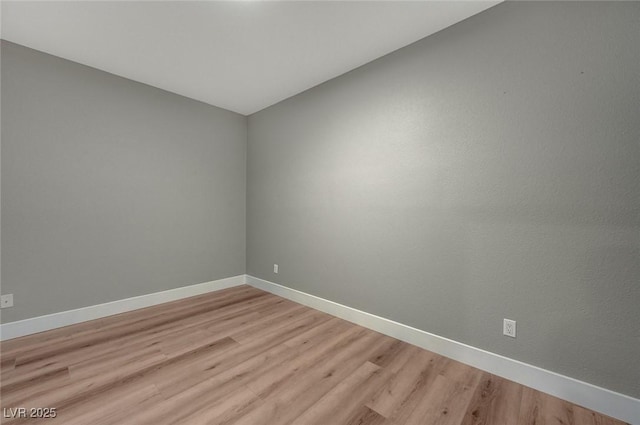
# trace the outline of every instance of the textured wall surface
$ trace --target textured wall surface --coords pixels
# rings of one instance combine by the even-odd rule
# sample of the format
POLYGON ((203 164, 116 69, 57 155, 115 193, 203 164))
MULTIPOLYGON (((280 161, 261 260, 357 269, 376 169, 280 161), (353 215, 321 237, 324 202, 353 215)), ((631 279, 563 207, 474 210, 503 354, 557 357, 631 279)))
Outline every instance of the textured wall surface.
POLYGON ((514 2, 504 3, 430 37, 249 117, 247 248, 247 273, 481 348, 640 398, 640 17, 640 2, 514 2), (502 318, 518 320, 518 339, 502 336, 502 318), (274 262, 280 265, 280 274, 271 272, 274 262))
POLYGON ((245 241, 246 117, 10 43, 2 41, 2 292, 15 294, 15 307, 1 311, 3 323, 241 274, 245 272, 245 241))

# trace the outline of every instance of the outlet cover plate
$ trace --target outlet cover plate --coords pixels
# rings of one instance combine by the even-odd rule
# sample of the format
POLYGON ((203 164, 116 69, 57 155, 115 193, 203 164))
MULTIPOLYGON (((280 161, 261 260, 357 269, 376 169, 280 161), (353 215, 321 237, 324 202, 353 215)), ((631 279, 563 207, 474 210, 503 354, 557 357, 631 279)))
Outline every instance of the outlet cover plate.
POLYGON ((515 320, 505 319, 507 318, 503 319, 503 334, 510 337, 516 338, 516 322, 515 320))
POLYGON ((0 298, 0 308, 6 308, 13 307, 14 302, 13 298, 13 294, 5 294, 7 295, 2 295, 0 298))

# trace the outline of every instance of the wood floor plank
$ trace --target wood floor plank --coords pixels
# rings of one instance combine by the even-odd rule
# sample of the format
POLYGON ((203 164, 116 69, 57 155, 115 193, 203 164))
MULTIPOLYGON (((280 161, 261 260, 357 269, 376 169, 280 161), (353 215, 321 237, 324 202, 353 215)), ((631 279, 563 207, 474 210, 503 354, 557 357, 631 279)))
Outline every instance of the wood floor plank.
POLYGON ((185 406, 189 406, 189 411, 198 411, 222 398, 227 394, 242 386, 257 373, 272 361, 276 359, 288 359, 291 354, 295 354, 292 349, 281 344, 275 346, 268 350, 260 353, 228 369, 224 369, 215 375, 188 387, 166 398, 164 402, 152 410, 142 411, 137 411, 130 417, 130 423, 143 425, 148 424, 170 424, 179 423, 184 415, 189 413, 184 412, 185 406))
POLYGON ((543 397, 545 400, 544 416, 547 424, 554 425, 579 425, 574 421, 573 405, 563 400, 544 394, 543 397))
POLYGON ((423 424, 440 425, 459 425, 463 418, 473 395, 478 379, 476 378, 475 385, 471 386, 450 379, 443 375, 438 375, 431 386, 423 391, 424 396, 405 422, 397 422, 398 425, 419 425, 423 424))
POLYGON ((514 419, 518 417, 522 395, 522 386, 513 382, 488 373, 484 373, 480 382, 466 412, 461 425, 513 425, 514 419))
POLYGON ((254 408, 262 403, 258 397, 246 387, 241 386, 235 390, 230 392, 216 402, 207 405, 199 411, 192 412, 181 420, 185 423, 196 425, 223 425, 231 423, 246 411, 254 408))
POLYGON ((576 424, 585 425, 622 425, 622 422, 601 414, 592 411, 579 406, 573 406, 574 419, 576 424))
POLYGON ((47 425, 85 425, 90 424, 94 425, 119 424, 127 421, 131 411, 143 408, 152 408, 163 400, 157 388, 153 385, 140 385, 135 384, 123 384, 121 388, 111 390, 100 397, 93 397, 80 404, 76 404, 64 409, 60 409, 55 419, 46 421, 47 425))
MULTIPOLYGON (((408 358, 416 347, 402 341, 393 339, 389 339, 388 349, 372 358, 368 359, 370 362, 382 367, 388 367, 392 364, 399 365, 404 363, 402 362, 398 363, 398 357, 408 358)), ((394 369, 393 372, 398 371, 394 369)))
POLYGON ((345 340, 340 342, 341 347, 317 358, 317 364, 313 367, 304 369, 297 367, 288 371, 288 379, 282 380, 278 374, 270 374, 276 378, 271 385, 262 386, 251 383, 247 385, 265 401, 262 406, 239 419, 238 424, 255 425, 288 424, 305 411, 362 364, 372 351, 383 344, 384 340, 374 333, 369 331, 356 329, 345 340))
POLYGON ((367 361, 350 375, 343 380, 310 408, 292 422, 292 425, 323 425, 329 423, 344 423, 357 411, 364 405, 363 403, 368 397, 367 393, 375 391, 389 376, 384 374, 384 369, 379 366, 367 361))
POLYGON ((393 407, 391 412, 378 412, 395 423, 402 424, 406 422, 413 411, 421 402, 424 393, 433 383, 443 368, 450 360, 437 355, 428 351, 420 350, 416 356, 415 360, 410 361, 407 365, 411 367, 410 372, 402 371, 406 382, 402 384, 397 392, 392 405, 393 407))
POLYGON ((39 385, 38 391, 33 394, 26 394, 22 392, 16 397, 13 393, 3 394, 3 400, 7 399, 10 404, 31 408, 32 407, 55 406, 61 409, 84 401, 107 390, 117 386, 124 382, 141 379, 149 374, 157 372, 180 363, 187 367, 196 358, 215 352, 227 350, 237 343, 229 338, 223 338, 209 343, 187 353, 168 359, 163 355, 147 359, 138 363, 133 363, 119 369, 110 371, 104 374, 84 379, 74 380, 62 386, 47 386, 43 389, 44 385, 39 385))
POLYGON ((358 409, 345 421, 345 425, 385 425, 386 419, 378 413, 363 405, 358 409))
POLYGON ((331 318, 325 315, 315 313, 290 323, 281 324, 278 328, 263 338, 256 338, 253 342, 246 344, 241 344, 230 351, 224 356, 207 359, 208 363, 201 363, 194 366, 194 370, 177 380, 170 380, 157 383, 165 395, 171 396, 215 375, 222 369, 230 368, 274 347, 283 343, 292 336, 294 336, 304 332, 331 319, 331 318))
POLYGON ((391 417, 394 411, 398 408, 399 404, 406 400, 415 389, 417 380, 421 373, 431 365, 435 359, 435 356, 426 354, 416 347, 412 349, 407 350, 408 355, 405 362, 406 366, 402 368, 390 378, 384 386, 379 389, 367 403, 368 407, 387 418, 391 417))
POLYGON ((300 306, 282 315, 283 314, 267 319, 261 320, 249 325, 248 328, 231 333, 229 336, 240 343, 245 343, 252 342, 256 336, 265 334, 272 331, 282 323, 286 323, 316 314, 317 312, 305 306, 300 306))
POLYGON ((480 370, 457 361, 451 360, 444 364, 440 372, 440 374, 448 378, 455 383, 465 386, 476 386, 481 378, 482 373, 480 370))
MULTIPOLYGON (((545 425, 583 425, 577 422, 574 417, 574 411, 575 405, 547 394, 542 393, 523 386, 519 418, 518 423, 520 425, 540 424, 545 425)), ((605 421, 605 417, 600 417, 605 421)))
MULTIPOLYGON (((177 423, 182 416, 179 412, 182 406, 188 404, 190 409, 199 410, 215 401, 220 396, 232 391, 248 382, 252 381, 279 364, 289 361, 306 350, 312 350, 311 340, 320 343, 319 339, 314 338, 317 334, 322 335, 333 328, 329 325, 342 329, 342 333, 358 331, 352 327, 336 326, 338 319, 334 319, 313 328, 293 339, 299 340, 299 344, 293 347, 283 344, 279 344, 232 367, 219 367, 220 373, 206 380, 193 385, 169 398, 157 409, 152 412, 138 413, 131 423, 142 424, 177 423)), ((339 333, 334 335, 334 339, 343 338, 339 333)), ((326 342, 331 344, 330 340, 326 342)))
MULTIPOLYGON (((15 368, 15 357, 9 355, 5 357, 2 357, 0 364, 0 373, 6 374, 7 373, 11 371, 15 368)), ((0 344, 0 354, 2 351, 1 342, 0 344)))
POLYGON ((54 424, 147 425, 201 424, 234 425, 513 425, 622 425, 624 423, 337 318, 245 285, 121 314, 0 343, 0 406, 4 409, 23 407, 55 407, 59 413, 55 419, 0 418, 1 424, 46 423, 54 424))
POLYGON ((329 367, 339 362, 348 355, 353 355, 372 346, 376 341, 374 336, 358 329, 350 329, 344 334, 339 334, 319 349, 306 351, 298 354, 295 358, 288 362, 279 364, 255 379, 248 383, 248 387, 264 400, 284 386, 289 387, 294 383, 300 381, 300 377, 303 373, 311 371, 314 364, 314 371, 320 370, 317 366, 321 365, 329 367))
POLYGON ((312 346, 335 335, 339 334, 349 329, 354 329, 354 326, 348 322, 338 318, 333 318, 328 321, 318 326, 296 336, 288 339, 282 344, 292 348, 308 345, 312 346))
POLYGON ((36 371, 28 374, 20 375, 15 375, 7 379, 3 379, 0 389, 4 394, 14 392, 24 388, 29 388, 47 381, 58 380, 62 377, 67 377, 69 374, 69 367, 62 367, 44 372, 36 371))

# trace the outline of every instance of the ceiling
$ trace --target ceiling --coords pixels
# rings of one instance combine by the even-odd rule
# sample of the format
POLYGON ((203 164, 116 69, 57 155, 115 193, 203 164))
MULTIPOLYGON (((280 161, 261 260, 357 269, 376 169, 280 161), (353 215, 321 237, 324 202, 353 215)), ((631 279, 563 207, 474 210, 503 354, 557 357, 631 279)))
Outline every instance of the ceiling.
POLYGON ((233 1, 2 1, 2 38, 29 47, 243 114, 248 115, 337 76, 471 16, 500 2, 498 1, 470 1, 233 1))

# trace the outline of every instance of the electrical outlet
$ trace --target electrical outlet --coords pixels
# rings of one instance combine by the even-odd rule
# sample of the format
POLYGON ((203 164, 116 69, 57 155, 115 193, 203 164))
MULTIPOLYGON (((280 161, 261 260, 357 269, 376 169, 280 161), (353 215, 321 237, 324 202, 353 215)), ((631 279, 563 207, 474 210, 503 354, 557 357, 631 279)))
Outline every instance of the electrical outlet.
POLYGON ((516 321, 508 319, 504 318, 506 319, 503 319, 503 334, 510 337, 516 338, 516 321))
POLYGON ((273 272, 277 274, 279 270, 279 268, 278 264, 274 264, 273 267, 273 272))
POLYGON ((14 302, 13 298, 13 294, 5 294, 7 295, 2 295, 0 298, 0 308, 6 308, 13 307, 14 302))

